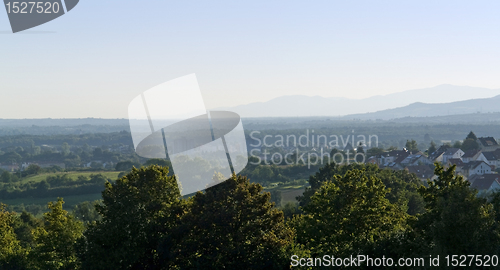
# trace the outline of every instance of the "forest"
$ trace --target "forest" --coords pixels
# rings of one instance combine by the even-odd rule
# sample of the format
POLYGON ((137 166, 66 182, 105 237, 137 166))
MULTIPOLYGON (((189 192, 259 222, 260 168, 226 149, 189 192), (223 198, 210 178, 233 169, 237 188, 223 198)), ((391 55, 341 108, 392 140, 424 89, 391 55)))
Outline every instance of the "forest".
MULTIPOLYGON (((495 193, 486 198, 477 196, 477 191, 470 188, 468 182, 454 173, 455 166, 446 169, 437 163, 435 169, 437 179, 423 184, 416 176, 405 171, 383 170, 374 165, 354 164, 340 166, 330 162, 308 178, 309 186, 299 198, 300 207, 295 209, 278 208, 270 199, 270 193, 264 191, 260 184, 251 182, 246 176, 235 175, 224 181, 215 174, 213 181, 218 184, 187 198, 181 197, 174 176, 170 175, 167 167, 155 165, 134 169, 114 182, 106 181, 101 201, 82 205, 72 213, 63 209, 64 198, 48 203, 48 211, 38 218, 26 212, 18 213, 8 212, 3 204, 0 216, 0 269, 279 269, 291 269, 293 258, 319 258, 329 254, 341 258, 360 255, 378 258, 424 258, 440 256, 440 269, 446 269, 455 262, 444 260, 447 255, 482 255, 492 268, 498 264, 497 256, 500 245, 500 193, 495 193)), ((425 264, 411 269, 428 269, 430 265, 424 260, 425 264)), ((373 269, 371 265, 361 264, 358 269, 373 269)), ((471 266, 477 269, 485 268, 485 259, 479 266, 471 266)), ((305 264, 299 268, 308 269, 313 266, 305 264)))

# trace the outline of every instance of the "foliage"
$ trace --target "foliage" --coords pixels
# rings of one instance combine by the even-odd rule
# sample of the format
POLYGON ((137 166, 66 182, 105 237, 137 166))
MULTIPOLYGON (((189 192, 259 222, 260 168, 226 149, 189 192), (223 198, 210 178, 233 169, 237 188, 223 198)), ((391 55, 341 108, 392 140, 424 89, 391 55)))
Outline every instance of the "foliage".
POLYGON ((167 167, 171 168, 172 166, 170 161, 165 159, 155 158, 147 160, 144 164, 144 166, 159 165, 157 166, 167 167))
POLYGON ((184 209, 175 178, 168 175, 168 168, 153 165, 146 168, 134 169, 125 176, 119 179, 114 183, 106 183, 106 187, 102 194, 103 199, 102 204, 95 207, 103 219, 89 225, 80 244, 79 253, 82 260, 82 269, 150 269, 159 263, 158 246, 161 237, 169 233, 179 221, 184 209))
POLYGON ((324 183, 310 199, 309 203, 303 207, 304 215, 295 219, 298 236, 298 242, 303 244, 310 249, 313 255, 320 256, 324 254, 332 254, 338 257, 348 257, 355 254, 363 254, 371 245, 405 229, 406 214, 396 205, 391 203, 385 198, 388 191, 382 181, 376 177, 371 176, 362 170, 353 169, 347 171, 343 176, 335 175, 331 180, 324 183))
POLYGON ((271 196, 270 201, 274 203, 276 207, 280 207, 281 206, 282 196, 281 191, 277 190, 273 190, 271 191, 270 192, 271 196))
POLYGON ((121 161, 123 162, 118 162, 115 167, 115 170, 120 171, 128 171, 135 167, 135 168, 139 168, 140 166, 141 165, 137 162, 131 161, 121 161))
POLYGON ((26 174, 31 175, 35 175, 40 173, 41 171, 41 167, 39 165, 35 164, 30 164, 26 169, 26 171, 25 169, 26 174))
POLYGON ((211 187, 219 184, 226 180, 226 178, 223 174, 219 172, 215 172, 212 178, 211 182, 206 185, 206 188, 210 188, 211 187))
POLYGON ((241 175, 246 176, 254 182, 267 186, 272 183, 279 182, 291 182, 295 180, 308 178, 312 174, 316 172, 323 165, 312 165, 310 166, 302 164, 297 164, 284 166, 270 165, 253 165, 249 164, 240 174, 241 175))
POLYGON ((466 151, 473 150, 477 150, 479 149, 479 145, 477 141, 469 138, 470 139, 466 139, 462 144, 460 148, 465 152, 466 151))
POLYGON ((290 202, 289 202, 280 208, 283 212, 284 214, 285 220, 289 220, 293 218, 296 215, 298 215, 302 213, 301 209, 300 209, 298 204, 290 202))
POLYGON ((431 141, 430 145, 427 151, 428 155, 430 155, 431 154, 437 150, 436 145, 434 142, 435 141, 431 141))
POLYGON ((90 174, 89 177, 83 175, 79 175, 76 180, 66 174, 58 174, 56 175, 48 175, 45 179, 37 183, 33 182, 22 183, 15 185, 7 185, 6 188, 0 188, 0 199, 36 198, 40 198, 77 195, 99 193, 104 189, 104 183, 111 180, 100 174, 90 174))
POLYGON ((368 157, 374 156, 380 154, 384 152, 384 149, 376 147, 373 147, 369 149, 366 151, 367 158, 368 157))
POLYGON ((60 197, 56 203, 49 202, 47 207, 51 210, 43 215, 44 222, 43 226, 36 228, 33 232, 33 241, 35 244, 29 255, 31 265, 33 269, 48 270, 55 269, 74 269, 78 267, 78 260, 75 253, 75 244, 77 239, 81 237, 84 227, 82 223, 74 219, 67 211, 63 210, 62 206, 64 202, 60 197))
POLYGON ((434 181, 428 181, 428 187, 423 186, 419 188, 419 192, 423 197, 425 201, 426 212, 421 216, 414 226, 414 238, 419 240, 420 246, 415 250, 420 250, 426 254, 441 255, 445 256, 449 254, 497 254, 500 242, 500 238, 495 220, 495 212, 492 205, 483 198, 477 197, 477 191, 469 188, 470 183, 461 176, 455 174, 455 165, 445 170, 440 164, 436 163, 435 174, 439 177, 434 181))
POLYGON ((35 245, 32 232, 38 227, 42 227, 44 223, 42 219, 37 218, 31 214, 25 211, 23 211, 15 220, 13 227, 16 234, 23 248, 29 249, 35 245))
POLYGON ((281 269, 288 263, 289 258, 285 251, 291 247, 294 235, 293 230, 287 227, 284 222, 283 213, 274 207, 270 201, 270 193, 264 192, 259 184, 250 183, 246 177, 233 175, 231 178, 220 184, 207 189, 204 193, 198 192, 190 200, 188 211, 183 217, 180 225, 172 236, 165 239, 164 245, 167 254, 163 256, 165 261, 174 260, 177 267, 181 269, 237 269, 244 265, 244 269, 281 269))
POLYGON ((23 262, 22 258, 24 254, 19 241, 14 231, 13 225, 15 218, 15 214, 6 211, 4 204, 0 204, 0 269, 16 269, 15 264, 19 264, 19 261, 23 262))
POLYGON ((86 224, 92 223, 92 222, 101 220, 101 215, 97 212, 96 207, 96 206, 101 204, 100 200, 92 202, 86 201, 76 205, 73 209, 73 214, 75 218, 85 223, 86 224))
POLYGON ((467 139, 471 139, 475 141, 477 141, 478 138, 477 137, 474 133, 473 131, 470 131, 466 138, 467 139))
POLYGON ((479 148, 479 144, 478 144, 476 135, 472 132, 471 130, 465 139, 462 144, 459 148, 465 152, 467 151, 474 150, 478 150, 479 148))
MULTIPOLYGON (((250 165, 243 171, 247 175, 259 177, 258 181, 282 185, 304 185, 305 175, 309 175, 309 186, 299 199, 301 207, 291 202, 281 207, 273 202, 281 201, 278 187, 271 188, 274 195, 264 191, 261 185, 249 181, 247 177, 234 175, 227 180, 220 174, 215 173, 207 189, 185 200, 181 197, 176 181, 163 160, 150 159, 147 168, 133 169, 114 182, 99 174, 72 177, 68 174, 38 175, 35 182, 7 172, 0 173, 0 195, 11 194, 35 196, 76 188, 105 186, 101 201, 87 202, 75 205, 72 216, 64 211, 62 199, 49 204, 49 211, 40 219, 26 212, 17 215, 10 212, 13 208, 0 207, 0 269, 235 269, 288 269, 292 253, 306 258, 328 254, 338 257, 362 254, 374 257, 420 257, 455 254, 497 254, 500 250, 500 237, 498 225, 500 220, 500 192, 492 192, 490 202, 478 195, 461 176, 455 175, 453 166, 446 170, 439 164, 435 165, 436 180, 423 185, 417 177, 405 170, 397 171, 382 169, 372 164, 354 164, 339 166, 334 163, 308 168, 303 165, 250 165)), ((92 150, 94 156, 107 155, 104 147, 92 150)), ((24 154, 28 147, 13 149, 24 154)), ((16 211, 28 210, 29 205, 16 211)))
POLYGON ((411 139, 412 140, 407 140, 406 145, 405 143, 405 148, 409 151, 414 153, 419 151, 417 143, 415 140, 411 139))
POLYGON ((369 176, 374 176, 382 180, 383 182, 389 190, 386 197, 392 203, 396 203, 409 214, 414 215, 423 211, 423 203, 422 199, 417 192, 417 188, 421 185, 421 181, 413 174, 409 173, 405 170, 397 171, 386 169, 380 169, 377 165, 371 164, 357 164, 357 163, 341 166, 337 165, 334 163, 329 163, 323 167, 315 174, 309 177, 309 182, 310 186, 305 189, 303 196, 299 196, 297 199, 302 207, 306 206, 313 195, 324 183, 333 180, 334 175, 344 175, 347 171, 355 169, 362 170, 369 176))

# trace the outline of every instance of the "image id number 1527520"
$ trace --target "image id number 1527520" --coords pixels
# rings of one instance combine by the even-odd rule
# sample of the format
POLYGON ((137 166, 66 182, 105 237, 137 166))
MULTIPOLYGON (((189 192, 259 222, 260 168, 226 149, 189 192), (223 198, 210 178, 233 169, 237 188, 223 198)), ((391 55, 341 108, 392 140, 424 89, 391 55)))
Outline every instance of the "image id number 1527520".
POLYGON ((59 2, 6 2, 7 13, 18 13, 22 14, 41 13, 58 13, 61 9, 59 2))

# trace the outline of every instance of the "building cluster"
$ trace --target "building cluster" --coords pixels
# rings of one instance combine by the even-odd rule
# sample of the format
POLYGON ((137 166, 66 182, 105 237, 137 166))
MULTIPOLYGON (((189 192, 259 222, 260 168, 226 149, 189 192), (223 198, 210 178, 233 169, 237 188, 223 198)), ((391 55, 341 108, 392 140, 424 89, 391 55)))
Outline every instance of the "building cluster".
MULTIPOLYGON (((0 170, 3 170, 11 172, 17 171, 21 171, 25 170, 28 166, 32 164, 40 166, 42 168, 50 168, 56 166, 65 169, 66 165, 64 162, 64 157, 55 158, 51 158, 51 160, 45 160, 36 156, 30 158, 30 161, 17 162, 13 162, 9 161, 0 163, 0 170)), ((103 152, 107 152, 123 154, 130 154, 135 152, 133 145, 113 144, 115 145, 98 147, 93 146, 89 146, 89 149, 85 151, 90 153, 98 148, 103 152)), ((109 157, 104 161, 99 158, 91 158, 81 162, 78 166, 85 168, 113 168, 116 164, 111 161, 109 157)), ((57 147, 44 144, 40 146, 42 151, 46 151, 52 153, 61 153, 60 149, 57 149, 57 147)), ((164 152, 164 149, 160 150, 164 152)))
POLYGON ((50 168, 56 166, 61 167, 59 168, 65 169, 65 164, 62 162, 24 162, 20 164, 15 163, 9 164, 0 164, 0 169, 5 170, 11 172, 19 170, 19 169, 24 170, 30 165, 32 164, 40 166, 40 168, 50 168))
POLYGON ((386 152, 368 158, 366 162, 376 164, 382 168, 387 168, 395 170, 402 170, 404 169, 416 174, 422 180, 434 178, 433 165, 436 162, 442 163, 445 167, 456 166, 456 173, 462 175, 471 183, 471 187, 483 191, 489 191, 500 188, 500 174, 495 170, 500 169, 500 146, 496 140, 492 137, 482 137, 477 139, 479 149, 469 150, 465 152, 458 148, 454 148, 448 145, 442 145, 435 151, 426 155, 421 152, 413 153, 405 149, 386 152))

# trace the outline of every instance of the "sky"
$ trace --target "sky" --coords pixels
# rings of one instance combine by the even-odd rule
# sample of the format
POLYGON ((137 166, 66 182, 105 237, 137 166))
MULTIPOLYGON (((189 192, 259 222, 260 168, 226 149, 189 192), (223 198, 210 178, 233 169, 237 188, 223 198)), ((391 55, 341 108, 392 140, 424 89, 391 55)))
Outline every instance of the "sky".
POLYGON ((227 107, 263 101, 286 95, 361 98, 446 84, 493 88, 500 88, 500 15, 500 1, 282 1, 178 1, 152 0, 145 2, 127 0, 117 1, 102 1, 82 0, 75 8, 60 18, 24 32, 12 34, 6 12, 0 9, 0 118, 127 118, 127 105, 139 94, 161 83, 192 73, 196 74, 207 108, 227 107))

